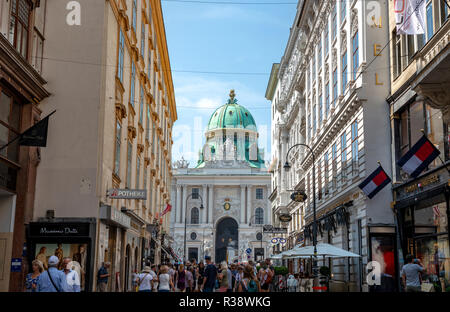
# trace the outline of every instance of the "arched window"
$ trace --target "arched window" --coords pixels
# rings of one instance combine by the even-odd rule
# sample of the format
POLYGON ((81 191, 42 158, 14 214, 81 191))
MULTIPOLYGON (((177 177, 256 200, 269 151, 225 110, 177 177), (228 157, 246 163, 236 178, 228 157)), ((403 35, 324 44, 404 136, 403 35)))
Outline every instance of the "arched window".
POLYGON ((199 224, 199 209, 195 207, 191 209, 191 224, 199 224))
POLYGON ((263 224, 264 222, 264 210, 261 208, 257 208, 255 211, 255 223, 258 224, 263 224))

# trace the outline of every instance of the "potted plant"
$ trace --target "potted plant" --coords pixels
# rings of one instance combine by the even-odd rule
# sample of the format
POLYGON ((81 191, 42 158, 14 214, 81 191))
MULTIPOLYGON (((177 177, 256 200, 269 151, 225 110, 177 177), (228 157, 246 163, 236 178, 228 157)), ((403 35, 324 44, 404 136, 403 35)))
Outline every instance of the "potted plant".
POLYGON ((329 267, 327 266, 321 266, 319 270, 320 275, 320 279, 319 283, 323 286, 326 286, 327 291, 329 291, 329 280, 331 276, 331 271, 329 267))

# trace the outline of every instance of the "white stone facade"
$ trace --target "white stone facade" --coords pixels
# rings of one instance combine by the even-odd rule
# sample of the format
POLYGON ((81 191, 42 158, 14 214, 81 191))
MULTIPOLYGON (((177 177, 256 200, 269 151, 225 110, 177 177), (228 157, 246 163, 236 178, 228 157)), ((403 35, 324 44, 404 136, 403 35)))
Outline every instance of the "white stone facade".
MULTIPOLYGON (((246 249, 251 248, 250 258, 255 260, 255 249, 261 248, 261 241, 257 239, 257 233, 262 232, 262 225, 271 224, 271 208, 267 199, 270 188, 270 176, 267 172, 260 169, 221 166, 221 168, 188 168, 174 169, 172 189, 172 196, 177 199, 173 207, 171 234, 174 238, 174 250, 181 260, 184 256, 184 243, 185 219, 187 220, 186 237, 186 257, 189 261, 192 257, 201 262, 207 254, 211 256, 213 261, 217 262, 224 259, 216 259, 216 230, 219 223, 226 218, 232 218, 238 224, 238 243, 235 247, 229 249, 228 262, 248 260, 246 249), (263 220, 254 220, 257 208, 263 209, 263 220), (198 189, 199 199, 192 199, 193 189, 198 189), (192 213, 195 208, 199 210, 198 223, 192 213), (197 256, 189 256, 189 250, 195 249, 197 256), (257 196, 257 189, 262 190, 262 197, 257 196), (230 204, 229 210, 225 210, 225 202, 230 204), (199 209, 203 199, 204 209, 199 209), (197 236, 193 240, 193 233, 197 236)), ((265 257, 269 254, 270 236, 264 233, 262 243, 265 257)))

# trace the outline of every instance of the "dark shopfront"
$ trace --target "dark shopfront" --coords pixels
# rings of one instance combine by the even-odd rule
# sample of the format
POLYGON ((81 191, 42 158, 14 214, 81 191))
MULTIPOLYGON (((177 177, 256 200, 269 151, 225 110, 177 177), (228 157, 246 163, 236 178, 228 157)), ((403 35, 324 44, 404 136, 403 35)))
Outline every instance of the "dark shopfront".
POLYGON ((96 219, 90 219, 74 220, 72 219, 55 219, 54 221, 36 222, 30 223, 27 227, 27 255, 29 263, 36 259, 40 260, 46 267, 49 256, 56 255, 61 260, 65 257, 70 257, 73 261, 75 269, 80 274, 81 290, 89 292, 92 291, 92 286, 94 266, 94 247, 96 231, 96 219))
MULTIPOLYGON (((411 254, 416 258, 420 260, 424 267, 424 272, 422 279, 429 287, 433 286, 435 291, 440 292, 444 290, 450 291, 450 254, 449 233, 448 229, 449 219, 450 177, 446 168, 442 166, 441 167, 431 171, 417 179, 394 188, 396 198, 395 207, 399 225, 399 239, 403 253, 403 259, 407 254, 411 254)), ((400 261, 399 265, 400 269, 404 261, 400 261)))

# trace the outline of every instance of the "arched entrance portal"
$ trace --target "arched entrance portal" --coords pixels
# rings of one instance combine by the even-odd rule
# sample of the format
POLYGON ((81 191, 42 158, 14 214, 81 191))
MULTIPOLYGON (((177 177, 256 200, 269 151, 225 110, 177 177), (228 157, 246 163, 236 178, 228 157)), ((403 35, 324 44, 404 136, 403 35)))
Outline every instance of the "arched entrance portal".
POLYGON ((238 224, 233 218, 227 217, 220 221, 217 225, 216 230, 215 255, 215 262, 218 263, 225 261, 232 262, 234 257, 238 256, 238 224))

